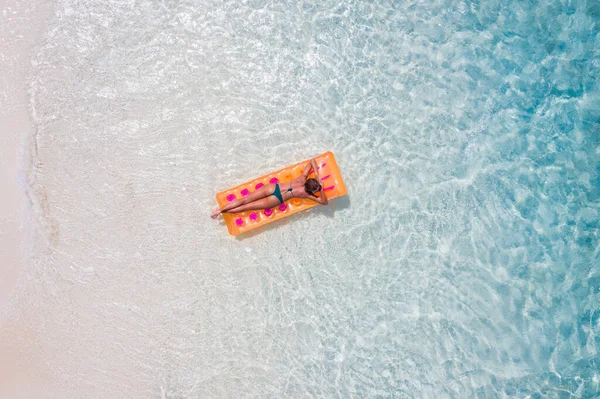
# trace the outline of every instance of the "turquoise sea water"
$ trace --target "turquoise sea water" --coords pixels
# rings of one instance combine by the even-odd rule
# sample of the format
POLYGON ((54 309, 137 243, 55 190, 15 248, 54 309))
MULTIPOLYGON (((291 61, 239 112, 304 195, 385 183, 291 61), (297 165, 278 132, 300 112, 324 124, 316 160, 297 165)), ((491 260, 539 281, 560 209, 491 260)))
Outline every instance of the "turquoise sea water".
POLYGON ((257 397, 382 398, 567 398, 600 396, 600 255, 598 219, 600 192, 600 4, 596 1, 353 1, 132 1, 60 0, 34 58, 31 109, 38 130, 30 140, 26 189, 31 202, 30 265, 6 317, 19 318, 33 331, 51 377, 44 387, 50 397, 229 398, 257 397), (224 224, 209 219, 217 191, 328 150, 334 151, 346 180, 349 196, 239 240, 228 236, 224 224))

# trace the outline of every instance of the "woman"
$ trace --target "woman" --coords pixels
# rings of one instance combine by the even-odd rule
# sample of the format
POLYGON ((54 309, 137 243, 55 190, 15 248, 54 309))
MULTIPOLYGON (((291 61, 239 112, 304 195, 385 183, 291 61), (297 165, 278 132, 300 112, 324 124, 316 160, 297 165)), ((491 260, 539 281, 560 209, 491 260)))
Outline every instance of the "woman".
POLYGON ((214 220, 220 214, 224 212, 233 213, 237 213, 249 210, 259 210, 268 208, 272 208, 292 198, 308 198, 321 204, 327 205, 328 201, 323 189, 323 185, 319 183, 320 181, 318 170, 315 160, 311 159, 304 168, 302 175, 288 183, 276 184, 267 184, 243 198, 237 199, 220 209, 214 211, 211 216, 214 220), (312 168, 314 171, 316 178, 307 178, 312 168), (320 192, 320 197, 315 196, 315 192, 320 192))

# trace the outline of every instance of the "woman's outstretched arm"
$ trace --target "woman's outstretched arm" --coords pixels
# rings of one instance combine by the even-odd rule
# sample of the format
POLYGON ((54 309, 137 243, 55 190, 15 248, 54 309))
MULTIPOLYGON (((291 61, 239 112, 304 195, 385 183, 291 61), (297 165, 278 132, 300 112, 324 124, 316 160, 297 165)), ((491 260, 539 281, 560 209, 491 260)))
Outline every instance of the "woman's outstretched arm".
POLYGON ((327 205, 328 204, 328 200, 324 191, 323 182, 319 181, 321 185, 320 194, 320 201, 317 201, 323 205, 327 205))
POLYGON ((309 176, 312 166, 312 160, 311 160, 306 163, 306 164, 302 174, 304 177, 304 178, 308 179, 308 174, 309 176))
POLYGON ((321 182, 320 181, 319 174, 317 165, 314 157, 310 162, 315 174, 317 181, 321 182))

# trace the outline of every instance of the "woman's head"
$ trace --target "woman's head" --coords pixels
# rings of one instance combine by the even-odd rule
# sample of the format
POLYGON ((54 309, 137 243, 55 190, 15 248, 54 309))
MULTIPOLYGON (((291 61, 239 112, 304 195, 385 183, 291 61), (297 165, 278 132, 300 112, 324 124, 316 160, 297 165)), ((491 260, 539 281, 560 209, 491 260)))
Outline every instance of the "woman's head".
POLYGON ((321 190, 321 186, 319 182, 315 179, 314 178, 310 178, 308 179, 307 179, 304 185, 305 191, 312 195, 315 195, 315 193, 320 191, 321 190))

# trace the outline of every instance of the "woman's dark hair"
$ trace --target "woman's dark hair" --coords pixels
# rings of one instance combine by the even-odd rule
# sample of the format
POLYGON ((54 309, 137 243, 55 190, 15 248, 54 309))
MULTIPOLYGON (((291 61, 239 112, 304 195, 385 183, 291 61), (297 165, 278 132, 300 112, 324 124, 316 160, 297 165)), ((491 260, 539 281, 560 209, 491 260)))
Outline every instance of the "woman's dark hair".
POLYGON ((305 191, 314 196, 316 192, 318 192, 322 189, 320 184, 317 180, 313 178, 308 178, 304 185, 305 191))

